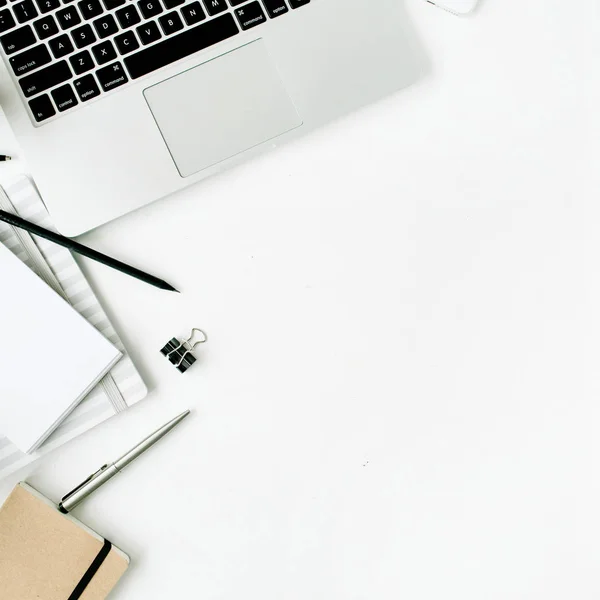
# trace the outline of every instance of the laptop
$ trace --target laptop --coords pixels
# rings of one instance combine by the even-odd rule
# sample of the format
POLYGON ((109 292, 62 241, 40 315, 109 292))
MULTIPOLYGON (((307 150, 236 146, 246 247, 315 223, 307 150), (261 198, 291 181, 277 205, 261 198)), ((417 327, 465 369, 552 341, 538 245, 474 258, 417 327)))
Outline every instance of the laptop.
POLYGON ((66 235, 75 236, 306 133, 335 118, 414 82, 418 73, 404 29, 400 0, 0 0, 0 43, 3 60, 0 69, 0 103, 20 143, 32 173, 57 228, 66 235))

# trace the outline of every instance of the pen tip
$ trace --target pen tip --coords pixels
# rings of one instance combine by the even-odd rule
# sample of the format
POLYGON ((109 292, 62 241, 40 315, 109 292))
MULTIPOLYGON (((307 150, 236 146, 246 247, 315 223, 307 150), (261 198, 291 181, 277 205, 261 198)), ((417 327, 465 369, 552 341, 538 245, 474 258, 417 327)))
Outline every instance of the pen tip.
POLYGON ((177 423, 182 421, 183 420, 192 413, 191 412, 189 409, 188 409, 173 419, 177 422, 177 423))

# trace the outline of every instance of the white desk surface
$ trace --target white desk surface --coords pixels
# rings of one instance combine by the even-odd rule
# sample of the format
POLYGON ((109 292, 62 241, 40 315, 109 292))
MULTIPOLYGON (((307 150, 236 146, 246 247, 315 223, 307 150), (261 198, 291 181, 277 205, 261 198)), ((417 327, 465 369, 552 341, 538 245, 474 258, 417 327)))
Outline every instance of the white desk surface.
MULTIPOLYGON (((111 460, 165 420, 189 406, 195 413, 177 431, 77 510, 77 515, 132 555, 132 568, 112 597, 116 600, 192 599, 323 600, 477 600, 599 598, 600 493, 598 428, 600 423, 599 182, 600 9, 596 0, 485 0, 473 18, 459 19, 418 0, 406 0, 407 12, 432 65, 429 73, 414 87, 267 156, 82 237, 82 241, 165 277, 185 292, 180 296, 162 293, 87 260, 84 267, 153 392, 146 401, 0 484, 0 498, 23 477, 54 500, 105 461, 111 460), (204 327, 211 337, 191 372, 180 376, 157 351, 170 338, 194 326, 204 327)), ((4 123, 1 151, 16 151, 4 123)), ((4 170, 24 168, 18 160, 4 170)))

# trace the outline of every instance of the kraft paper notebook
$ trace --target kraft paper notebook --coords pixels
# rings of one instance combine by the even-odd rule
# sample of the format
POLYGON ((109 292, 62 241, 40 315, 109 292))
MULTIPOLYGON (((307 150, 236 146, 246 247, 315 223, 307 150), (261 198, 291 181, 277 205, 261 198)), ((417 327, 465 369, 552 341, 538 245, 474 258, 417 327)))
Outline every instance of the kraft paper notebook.
MULTIPOLYGON (((7 248, 59 294, 115 347, 122 353, 123 357, 80 404, 73 411, 39 449, 30 454, 23 453, 3 433, 0 424, 0 479, 33 461, 138 402, 147 396, 147 389, 110 321, 80 269, 73 255, 66 249, 0 222, 0 244, 7 248)), ((19 176, 3 182, 0 192, 0 208, 16 214, 47 229, 53 229, 52 221, 33 183, 26 176, 19 176)))
POLYGON ((8 600, 104 600, 128 568, 130 558, 112 544, 71 516, 61 514, 52 502, 25 483, 19 483, 0 509, 0 596, 8 600))

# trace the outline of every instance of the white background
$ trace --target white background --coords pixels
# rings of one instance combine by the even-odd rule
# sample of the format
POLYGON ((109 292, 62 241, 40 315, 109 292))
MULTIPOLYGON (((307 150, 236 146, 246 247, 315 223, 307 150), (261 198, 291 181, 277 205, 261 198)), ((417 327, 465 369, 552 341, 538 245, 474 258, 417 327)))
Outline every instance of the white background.
MULTIPOLYGON (((457 18, 419 0, 406 0, 406 11, 430 65, 418 85, 280 150, 82 237, 82 241, 164 277, 185 292, 179 296, 160 292, 86 260, 83 265, 153 392, 146 401, 0 484, 1 498, 22 478, 54 499, 164 421, 189 406, 195 412, 176 432, 78 509, 76 515, 131 554, 133 566, 112 597, 116 600, 190 599, 343 600, 476 600, 598 598, 600 549, 599 406, 600 379, 599 258, 600 8, 596 0, 485 0, 472 18, 457 18), (210 337, 192 371, 180 376, 157 351, 172 335, 184 335, 193 325, 205 328, 210 337)), ((2 151, 19 152, 3 125, 2 151)))

